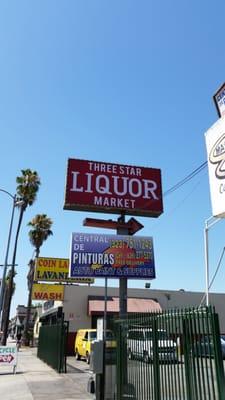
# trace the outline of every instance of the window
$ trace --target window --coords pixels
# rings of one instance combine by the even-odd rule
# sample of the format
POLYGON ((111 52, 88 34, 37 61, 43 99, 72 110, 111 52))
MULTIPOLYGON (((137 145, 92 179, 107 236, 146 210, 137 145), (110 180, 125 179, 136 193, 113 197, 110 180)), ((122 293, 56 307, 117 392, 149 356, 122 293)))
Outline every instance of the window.
POLYGON ((89 333, 90 337, 89 335, 89 340, 91 340, 92 341, 96 339, 97 335, 95 331, 93 332, 91 332, 89 333))

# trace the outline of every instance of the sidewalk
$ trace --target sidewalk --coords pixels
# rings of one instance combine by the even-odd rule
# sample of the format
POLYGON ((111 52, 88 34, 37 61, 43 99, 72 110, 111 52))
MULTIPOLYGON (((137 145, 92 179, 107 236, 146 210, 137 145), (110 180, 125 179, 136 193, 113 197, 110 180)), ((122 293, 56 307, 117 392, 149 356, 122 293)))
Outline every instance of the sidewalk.
POLYGON ((82 370, 69 370, 67 374, 60 374, 36 357, 36 349, 30 348, 21 348, 18 354, 18 361, 16 374, 13 374, 12 367, 0 366, 0 388, 1 398, 5 400, 75 400, 73 399, 84 400, 95 399, 95 396, 88 393, 87 390, 87 383, 89 375, 84 373, 82 370))

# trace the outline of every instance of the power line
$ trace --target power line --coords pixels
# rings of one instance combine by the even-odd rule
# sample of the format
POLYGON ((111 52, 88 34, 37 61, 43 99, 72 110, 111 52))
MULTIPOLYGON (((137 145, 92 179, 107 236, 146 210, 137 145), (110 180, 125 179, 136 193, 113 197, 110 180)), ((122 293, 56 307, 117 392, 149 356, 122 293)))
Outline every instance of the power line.
MULTIPOLYGON (((216 269, 212 278, 208 289, 210 289, 216 277, 221 265, 222 260, 224 255, 225 249, 225 248, 224 246, 218 263, 218 264, 216 269)), ((204 294, 201 300, 199 307, 201 307, 201 306, 204 301, 206 297, 206 294, 204 294)))
MULTIPOLYGON (((178 189, 182 186, 187 182, 193 178, 198 174, 207 166, 207 162, 203 162, 199 167, 194 170, 184 178, 176 184, 166 191, 163 194, 164 197, 169 194, 173 193, 174 191, 178 189)), ((170 214, 173 214, 174 211, 183 204, 186 199, 190 196, 199 184, 199 182, 197 182, 197 183, 188 195, 174 208, 170 214)), ((154 228, 160 224, 159 220, 158 223, 154 225, 154 228)))
POLYGON ((163 193, 164 197, 168 195, 169 194, 173 193, 174 191, 178 189, 186 183, 193 178, 203 170, 207 165, 207 161, 203 163, 200 166, 194 170, 184 178, 176 184, 169 189, 163 193))
MULTIPOLYGON (((163 193, 164 197, 167 195, 172 193, 178 189, 193 178, 203 170, 207 165, 207 161, 203 163, 189 174, 186 177, 179 181, 179 182, 163 193)), ((213 276, 211 280, 209 285, 209 289, 211 288, 218 273, 221 266, 222 261, 225 251, 225 247, 223 247, 223 249, 215 271, 213 276)), ((204 294, 200 302, 199 307, 201 307, 206 298, 206 294, 204 294)))

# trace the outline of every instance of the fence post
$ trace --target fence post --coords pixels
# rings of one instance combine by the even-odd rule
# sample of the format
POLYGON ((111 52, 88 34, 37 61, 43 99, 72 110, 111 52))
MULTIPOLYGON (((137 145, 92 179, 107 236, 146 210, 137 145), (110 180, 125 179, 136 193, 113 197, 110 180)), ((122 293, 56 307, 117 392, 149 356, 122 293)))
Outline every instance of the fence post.
POLYGON ((191 349, 189 320, 186 319, 186 316, 183 322, 183 328, 184 348, 184 355, 185 373, 186 381, 187 399, 189 399, 194 400, 195 398, 193 391, 192 378, 192 367, 190 357, 191 359, 191 349))
POLYGON ((158 330, 157 321, 157 317, 154 317, 153 320, 152 328, 153 340, 153 366, 154 386, 154 398, 155 400, 159 400, 161 399, 160 380, 159 363, 158 344, 158 333, 157 328, 158 330))
POLYGON ((121 325, 122 325, 120 321, 118 321, 116 325, 115 323, 116 328, 116 332, 117 350, 117 400, 120 400, 122 397, 122 386, 121 367, 121 325))
POLYGON ((215 353, 215 366, 217 381, 217 386, 218 390, 219 400, 224 400, 225 398, 225 382, 224 369, 222 356, 220 338, 220 332, 218 314, 214 311, 211 315, 212 330, 213 336, 213 342, 215 353))
POLYGON ((64 350, 64 372, 67 373, 67 347, 68 339, 69 325, 69 321, 64 321, 64 327, 63 338, 64 348, 63 346, 64 350))

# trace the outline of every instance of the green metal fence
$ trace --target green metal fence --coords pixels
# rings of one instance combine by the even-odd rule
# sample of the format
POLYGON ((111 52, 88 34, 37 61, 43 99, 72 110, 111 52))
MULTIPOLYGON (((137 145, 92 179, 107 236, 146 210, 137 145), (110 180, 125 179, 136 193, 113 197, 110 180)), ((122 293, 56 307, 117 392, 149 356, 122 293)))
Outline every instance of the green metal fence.
POLYGON ((177 310, 154 314, 131 315, 125 320, 115 321, 114 326, 117 342, 117 391, 116 396, 117 400, 133 399, 140 400, 225 400, 225 384, 223 358, 225 355, 225 348, 222 353, 218 316, 213 307, 199 309, 177 310))
POLYGON ((47 325, 41 326, 39 334, 39 338, 37 356, 49 365, 60 373, 62 372, 66 372, 66 348, 68 332, 68 323, 63 321, 59 321, 56 325, 47 325))

